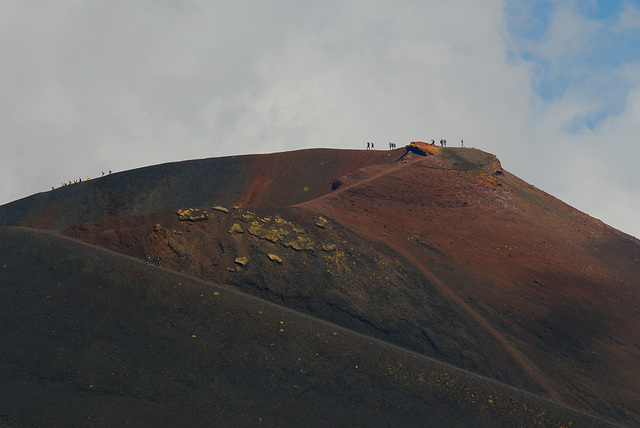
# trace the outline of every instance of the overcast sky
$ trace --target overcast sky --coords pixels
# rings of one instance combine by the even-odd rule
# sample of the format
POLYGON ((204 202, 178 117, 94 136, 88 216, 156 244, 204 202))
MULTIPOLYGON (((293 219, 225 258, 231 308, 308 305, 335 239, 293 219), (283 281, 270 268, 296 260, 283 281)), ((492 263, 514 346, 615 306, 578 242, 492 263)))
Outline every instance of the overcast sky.
POLYGON ((64 181, 171 161, 317 147, 362 148, 372 140, 380 150, 395 142, 399 147, 413 140, 447 139, 450 146, 472 146, 498 155, 504 168, 579 209, 627 233, 640 237, 640 139, 640 2, 611 0, 399 0, 387 1, 365 0, 310 1, 296 0, 139 0, 0 0, 0 205, 59 185, 64 181))

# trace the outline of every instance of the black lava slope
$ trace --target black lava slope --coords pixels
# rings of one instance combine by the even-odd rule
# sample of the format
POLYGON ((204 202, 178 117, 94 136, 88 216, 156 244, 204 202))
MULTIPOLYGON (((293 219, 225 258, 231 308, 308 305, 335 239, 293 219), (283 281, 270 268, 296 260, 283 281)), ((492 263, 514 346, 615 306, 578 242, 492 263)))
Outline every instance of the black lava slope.
POLYGON ((487 426, 609 426, 606 422, 455 368, 227 288, 154 267, 134 259, 45 232, 3 226, 0 235, 0 426, 247 426, 261 423, 267 426, 487 426))

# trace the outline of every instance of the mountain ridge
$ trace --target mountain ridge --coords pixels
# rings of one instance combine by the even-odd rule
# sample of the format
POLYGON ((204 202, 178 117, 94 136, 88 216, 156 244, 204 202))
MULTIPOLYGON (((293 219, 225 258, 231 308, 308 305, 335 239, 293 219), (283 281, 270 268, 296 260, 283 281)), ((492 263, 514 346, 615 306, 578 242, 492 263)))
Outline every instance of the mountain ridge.
POLYGON ((291 152, 284 152, 261 155, 246 155, 173 162, 129 170, 35 194, 0 206, 0 225, 15 225, 47 229, 62 229, 103 218, 149 213, 155 211, 213 204, 234 205, 241 203, 248 206, 252 204, 290 205, 319 195, 329 189, 333 180, 327 177, 339 176, 365 166, 389 161, 405 151, 399 149, 393 152, 328 149, 308 149, 291 152), (304 178, 308 184, 290 192, 278 192, 278 185, 285 187, 290 180, 304 178), (260 192, 264 193, 259 201, 251 201, 260 192))

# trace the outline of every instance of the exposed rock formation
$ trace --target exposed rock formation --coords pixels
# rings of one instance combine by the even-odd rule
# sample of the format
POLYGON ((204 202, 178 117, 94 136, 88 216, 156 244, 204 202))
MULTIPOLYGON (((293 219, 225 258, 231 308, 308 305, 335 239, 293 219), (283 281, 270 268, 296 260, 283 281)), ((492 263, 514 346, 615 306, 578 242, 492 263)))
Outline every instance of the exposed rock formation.
POLYGON ((228 234, 244 233, 244 231, 240 225, 241 224, 235 223, 229 228, 228 234))
POLYGON ((268 256, 269 259, 278 263, 283 263, 283 259, 277 255, 269 253, 268 256))
POLYGON ((176 214, 177 214, 180 221, 189 221, 193 222, 198 221, 205 220, 208 218, 208 214, 205 210, 201 215, 196 215, 201 211, 198 209, 189 208, 187 209, 181 209, 177 210, 176 214))
POLYGON ((423 156, 428 156, 436 154, 438 149, 436 146, 420 141, 415 141, 410 143, 410 144, 406 146, 406 150, 423 156))

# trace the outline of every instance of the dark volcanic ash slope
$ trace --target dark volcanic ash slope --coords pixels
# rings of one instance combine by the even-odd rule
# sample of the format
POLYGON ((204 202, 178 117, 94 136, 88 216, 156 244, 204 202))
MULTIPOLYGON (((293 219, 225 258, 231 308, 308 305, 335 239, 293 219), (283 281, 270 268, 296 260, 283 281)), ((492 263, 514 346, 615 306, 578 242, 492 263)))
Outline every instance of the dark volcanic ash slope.
MULTIPOLYGON (((203 204, 191 205, 199 210, 159 212, 145 216, 113 218, 75 227, 66 233, 142 259, 146 253, 163 259, 167 267, 225 284, 493 378, 603 417, 636 425, 640 419, 640 325, 638 308, 640 246, 637 240, 619 232, 549 196, 503 170, 495 156, 473 149, 443 149, 425 147, 421 157, 412 152, 396 151, 364 168, 347 167, 350 173, 325 178, 325 194, 291 207, 270 203, 256 190, 227 200, 255 202, 226 214, 203 204)), ((300 188, 301 180, 291 180, 288 188, 282 180, 279 190, 285 193, 300 188)))
POLYGON ((94 223, 79 225, 65 232, 71 236, 139 258, 149 255, 156 261, 159 256, 164 267, 216 282, 233 286, 243 291, 324 319, 368 335, 382 339, 475 372, 534 391, 542 391, 536 385, 521 378, 519 367, 515 371, 509 358, 504 358, 500 344, 484 332, 477 330, 475 320, 459 312, 418 269, 385 245, 365 239, 336 223, 317 215, 305 216, 286 210, 270 215, 258 210, 232 209, 226 212, 211 208, 156 213, 152 215, 109 219, 94 223))
POLYGON ((638 310, 640 242, 589 217, 504 171, 495 157, 474 149, 443 149, 417 145, 409 151, 377 152, 319 150, 218 160, 233 166, 223 174, 202 166, 215 164, 214 159, 133 171, 98 180, 85 187, 69 186, 46 196, 46 204, 37 202, 39 195, 0 208, 0 223, 57 227, 73 226, 64 233, 143 260, 146 254, 161 258, 165 267, 224 284, 357 331, 507 383, 592 414, 631 425, 640 425, 640 315, 638 310), (211 174, 219 174, 227 181, 211 185, 211 174), (108 183, 107 202, 99 197, 108 183))
POLYGON ((0 425, 5 426, 263 426, 487 426, 611 426, 605 422, 539 398, 401 349, 222 287, 151 266, 134 259, 54 235, 27 229, 4 227, 0 229, 0 365, 0 425))

